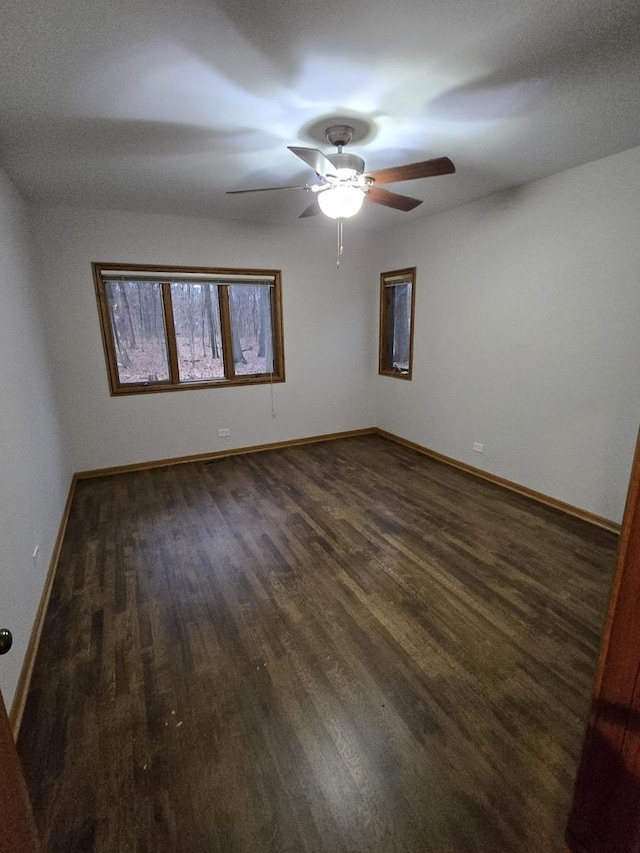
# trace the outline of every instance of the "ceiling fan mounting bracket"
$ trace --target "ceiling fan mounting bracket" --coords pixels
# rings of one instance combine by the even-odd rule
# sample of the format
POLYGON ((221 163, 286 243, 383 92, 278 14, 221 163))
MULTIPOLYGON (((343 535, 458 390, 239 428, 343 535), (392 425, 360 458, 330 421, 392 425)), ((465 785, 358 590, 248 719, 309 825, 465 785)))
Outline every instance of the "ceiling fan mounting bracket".
POLYGON ((332 125, 326 129, 326 137, 329 144, 340 148, 349 144, 353 138, 354 132, 354 128, 348 125, 332 125))

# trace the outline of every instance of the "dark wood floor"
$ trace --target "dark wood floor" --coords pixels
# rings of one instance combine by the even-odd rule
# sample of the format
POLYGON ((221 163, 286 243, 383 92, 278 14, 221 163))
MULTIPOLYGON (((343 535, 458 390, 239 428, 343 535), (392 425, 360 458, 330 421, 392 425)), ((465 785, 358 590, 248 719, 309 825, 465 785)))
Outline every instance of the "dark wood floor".
POLYGON ((18 743, 46 851, 249 853, 268 851, 346 853, 432 852, 545 853, 559 850, 582 736, 615 553, 616 537, 376 437, 364 437, 79 482, 18 743))

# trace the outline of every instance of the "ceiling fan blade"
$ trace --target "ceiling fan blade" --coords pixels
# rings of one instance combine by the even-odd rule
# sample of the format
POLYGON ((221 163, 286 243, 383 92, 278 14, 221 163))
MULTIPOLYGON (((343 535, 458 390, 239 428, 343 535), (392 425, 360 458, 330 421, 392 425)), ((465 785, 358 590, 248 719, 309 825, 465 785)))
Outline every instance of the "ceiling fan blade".
POLYGON ((289 150, 301 159, 315 171, 319 175, 325 177, 329 175, 337 177, 335 166, 331 162, 324 154, 317 149, 312 149, 308 148, 287 146, 289 150))
POLYGON ((385 189, 377 187, 370 187, 365 197, 368 201, 390 207, 407 212, 422 204, 422 200, 415 199, 410 197, 391 192, 385 189))
POLYGON ((455 173, 455 167, 453 163, 447 156, 416 163, 368 172, 365 177, 372 178, 377 184, 385 184, 455 173))
POLYGON ((317 200, 317 195, 310 205, 300 214, 299 218, 305 218, 319 214, 321 212, 317 200))
POLYGON ((307 189, 308 187, 304 185, 291 185, 287 186, 271 187, 262 188, 250 189, 231 191, 227 191, 226 194, 239 194, 270 191, 276 190, 297 189, 307 189))

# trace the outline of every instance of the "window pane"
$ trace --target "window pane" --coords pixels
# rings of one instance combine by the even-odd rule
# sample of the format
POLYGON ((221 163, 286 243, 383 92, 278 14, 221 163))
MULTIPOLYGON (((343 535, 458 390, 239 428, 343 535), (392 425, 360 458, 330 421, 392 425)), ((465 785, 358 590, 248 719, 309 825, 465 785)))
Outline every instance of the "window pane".
POLYGON ((269 382, 284 382, 284 352, 282 336, 281 283, 279 270, 168 267, 133 265, 130 269, 114 263, 93 263, 92 267, 104 344, 110 390, 112 395, 176 390, 183 388, 217 387, 269 382))
POLYGON ((390 310, 389 315, 389 334, 391 362, 391 368, 402 371, 408 371, 410 358, 411 308, 411 283, 407 282, 389 287, 390 310))
POLYGON ((379 373, 408 380, 412 379, 413 319, 416 273, 416 267, 380 273, 380 330, 379 353, 379 373))
POLYGON ((273 336, 271 310, 271 288, 263 285, 229 285, 229 296, 234 368, 236 375, 245 375, 268 374, 273 372, 273 336))
POLYGON ((218 296, 218 287, 213 283, 171 283, 171 291, 178 358, 179 378, 181 382, 210 380, 224 378, 224 368, 218 296))
POLYGON ((123 384, 167 381, 169 377, 165 324, 162 302, 161 285, 156 282, 110 281, 104 283, 111 324, 111 332, 119 382, 123 384))

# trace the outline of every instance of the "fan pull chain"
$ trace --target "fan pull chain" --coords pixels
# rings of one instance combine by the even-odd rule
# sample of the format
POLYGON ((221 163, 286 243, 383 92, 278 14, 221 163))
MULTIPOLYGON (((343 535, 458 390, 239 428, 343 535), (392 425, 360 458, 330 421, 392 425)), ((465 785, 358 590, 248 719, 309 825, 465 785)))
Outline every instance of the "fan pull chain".
POLYGON ((344 238, 344 219, 340 218, 337 221, 337 239, 338 243, 337 250, 337 259, 336 268, 340 270, 340 260, 344 250, 343 240, 344 238))

